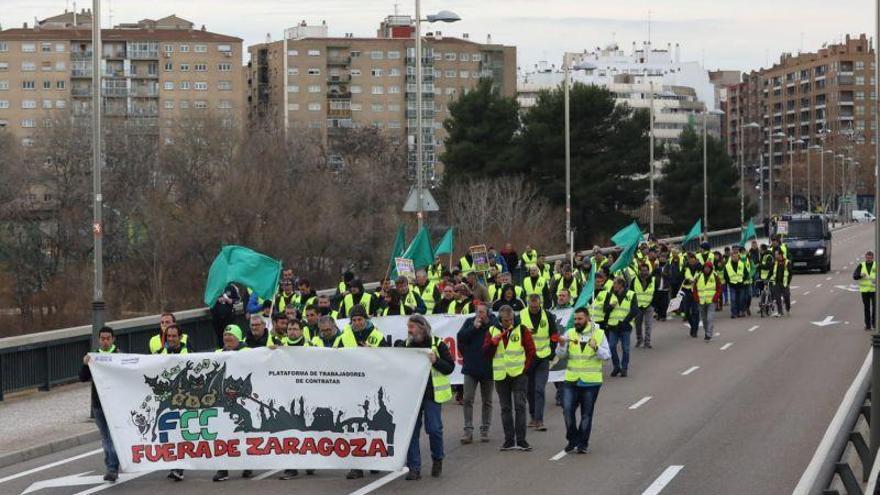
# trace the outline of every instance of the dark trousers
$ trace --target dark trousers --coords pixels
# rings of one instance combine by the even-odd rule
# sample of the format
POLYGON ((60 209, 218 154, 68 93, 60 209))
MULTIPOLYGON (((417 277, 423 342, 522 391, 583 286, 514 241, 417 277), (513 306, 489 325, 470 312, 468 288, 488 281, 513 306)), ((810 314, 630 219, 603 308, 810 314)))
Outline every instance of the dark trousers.
POLYGON ((876 292, 862 292, 861 295, 864 310, 865 328, 876 329, 876 292))
POLYGON ((526 374, 522 374, 516 377, 507 377, 503 380, 496 381, 495 387, 498 395, 501 411, 502 425, 506 442, 520 442, 525 441, 526 433, 526 393, 528 378, 526 374))
POLYGON ((529 417, 536 422, 543 422, 545 406, 545 391, 549 376, 549 360, 536 358, 536 362, 532 366, 528 373, 527 396, 529 417))
POLYGON ((690 328, 690 335, 696 335, 699 327, 700 316, 699 313, 699 305, 693 299, 692 293, 686 293, 683 297, 682 306, 684 309, 685 316, 690 328))
POLYGON ((771 290, 772 296, 776 304, 776 309, 781 313, 791 311, 790 292, 790 287, 783 287, 779 285, 771 285, 771 290))
POLYGON ((655 297, 653 303, 655 308, 657 319, 661 321, 665 320, 667 317, 667 312, 669 304, 669 290, 659 290, 655 292, 655 297))
POLYGON ((628 370, 630 354, 631 328, 628 326, 620 325, 617 330, 612 330, 607 333, 608 343, 610 347, 612 362, 614 370, 628 370), (618 343, 620 343, 621 353, 618 355, 618 343))
POLYGON ((419 472, 421 468, 420 441, 420 435, 423 423, 429 439, 429 443, 432 460, 441 460, 444 458, 443 437, 443 430, 441 409, 441 405, 433 400, 424 398, 420 409, 418 413, 414 430, 408 450, 407 455, 407 467, 412 471, 419 472))
POLYGON ((563 397, 563 412, 566 431, 566 437, 569 446, 576 448, 588 448, 591 433, 594 407, 600 390, 600 386, 580 387, 575 383, 566 382, 562 385, 563 397), (580 410, 580 423, 578 423, 576 416, 578 406, 580 410))
POLYGON ((107 472, 119 472, 119 462, 117 454, 110 435, 108 425, 102 408, 93 406, 92 410, 96 425, 99 431, 101 438, 101 442, 104 453, 104 461, 107 472))

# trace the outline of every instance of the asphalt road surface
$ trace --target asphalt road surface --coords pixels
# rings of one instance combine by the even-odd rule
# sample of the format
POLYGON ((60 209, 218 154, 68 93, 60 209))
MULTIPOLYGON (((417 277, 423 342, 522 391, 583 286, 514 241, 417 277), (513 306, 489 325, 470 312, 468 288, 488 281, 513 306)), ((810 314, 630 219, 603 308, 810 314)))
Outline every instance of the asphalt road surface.
MULTIPOLYGON (((550 401, 546 414, 547 432, 529 431, 533 452, 498 452, 502 435, 497 400, 489 444, 459 445, 462 423, 460 405, 444 405, 446 458, 442 478, 408 482, 398 473, 378 473, 360 480, 346 481, 344 471, 324 471, 285 482, 278 479, 280 473, 258 471, 252 480, 241 479, 238 471, 225 483, 212 483, 213 472, 187 472, 185 482, 166 480, 166 472, 124 475, 114 486, 90 477, 104 474, 98 443, 48 455, 0 470, 0 494, 35 493, 49 495, 84 495, 93 493, 158 494, 171 490, 189 494, 294 493, 323 494, 517 494, 521 493, 666 494, 789 494, 808 464, 844 394, 869 350, 869 334, 863 330, 861 302, 851 276, 855 264, 873 243, 871 224, 835 232, 832 273, 796 274, 792 283, 793 315, 789 317, 730 319, 727 311, 716 319, 716 337, 709 343, 689 337, 686 327, 678 320, 655 325, 654 350, 633 349, 629 378, 607 378, 598 399, 590 455, 561 455, 565 444, 561 410, 550 401)), ((423 472, 431 469, 427 443, 423 433, 423 472)), ((554 397, 551 384, 547 396, 554 397)))

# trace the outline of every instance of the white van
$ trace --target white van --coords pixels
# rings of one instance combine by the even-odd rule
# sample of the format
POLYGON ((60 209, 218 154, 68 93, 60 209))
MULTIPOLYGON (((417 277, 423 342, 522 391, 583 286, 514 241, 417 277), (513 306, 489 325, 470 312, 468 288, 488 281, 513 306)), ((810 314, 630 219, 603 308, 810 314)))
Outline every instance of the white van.
POLYGON ((877 220, 874 214, 866 210, 853 210, 851 214, 851 219, 856 222, 873 222, 877 220))

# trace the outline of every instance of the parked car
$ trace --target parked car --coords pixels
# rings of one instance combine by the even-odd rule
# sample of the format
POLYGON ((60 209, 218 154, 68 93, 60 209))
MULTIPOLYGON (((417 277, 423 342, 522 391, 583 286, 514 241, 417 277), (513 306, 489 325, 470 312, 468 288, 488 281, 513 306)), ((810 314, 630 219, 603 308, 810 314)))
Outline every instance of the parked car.
POLYGON ((873 222, 877 220, 874 214, 866 210, 853 210, 851 213, 851 219, 856 222, 873 222))

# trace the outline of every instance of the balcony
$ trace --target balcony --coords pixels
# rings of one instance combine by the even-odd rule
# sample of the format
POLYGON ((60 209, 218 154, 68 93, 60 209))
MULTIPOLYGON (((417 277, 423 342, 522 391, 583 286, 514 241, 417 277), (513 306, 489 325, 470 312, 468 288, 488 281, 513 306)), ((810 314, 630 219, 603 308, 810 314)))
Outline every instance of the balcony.
POLYGON ((853 76, 845 76, 841 75, 838 79, 838 84, 841 85, 853 85, 855 81, 853 76))
POLYGON ((134 60, 156 60, 159 58, 158 51, 141 51, 133 50, 128 52, 128 58, 134 60))
POLYGON ((330 118, 343 119, 352 119, 352 112, 350 108, 347 109, 329 109, 326 115, 330 118))
POLYGON ((330 66, 341 66, 339 65, 345 66, 350 65, 351 61, 351 56, 327 56, 327 65, 330 66))
POLYGON ((146 71, 148 72, 132 72, 129 77, 136 79, 158 79, 158 72, 152 72, 146 71))
POLYGON ((351 99, 352 93, 348 91, 327 91, 326 95, 328 99, 351 99))
POLYGON ((80 52, 82 51, 72 51, 70 53, 72 61, 92 61, 92 52, 90 51, 80 52))
POLYGON ((126 76, 124 69, 111 69, 109 68, 103 72, 103 77, 110 78, 125 78, 126 76))
POLYGON ((74 68, 71 72, 71 78, 91 78, 93 73, 91 67, 85 69, 80 69, 74 68))
POLYGON ((131 107, 128 112, 128 116, 133 117, 158 117, 158 107, 147 107, 143 108, 139 107, 131 107))
POLYGON ((127 110, 125 107, 117 106, 104 106, 104 115, 111 116, 127 116, 127 110))
POLYGON ((159 92, 157 87, 133 87, 130 92, 130 96, 135 97, 143 97, 147 98, 158 97, 159 92))
POLYGON ((126 53, 124 49, 120 50, 112 50, 103 54, 104 59, 126 59, 126 53))
POLYGON ((123 98, 128 96, 128 88, 120 87, 103 87, 102 90, 102 96, 107 97, 121 97, 123 98))
POLYGON ((90 87, 72 87, 71 90, 71 95, 74 97, 89 97, 92 95, 92 91, 90 87))
POLYGON ((351 76, 331 76, 327 81, 328 85, 334 85, 347 84, 351 82, 351 76))

